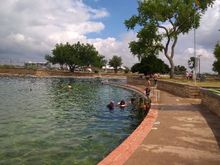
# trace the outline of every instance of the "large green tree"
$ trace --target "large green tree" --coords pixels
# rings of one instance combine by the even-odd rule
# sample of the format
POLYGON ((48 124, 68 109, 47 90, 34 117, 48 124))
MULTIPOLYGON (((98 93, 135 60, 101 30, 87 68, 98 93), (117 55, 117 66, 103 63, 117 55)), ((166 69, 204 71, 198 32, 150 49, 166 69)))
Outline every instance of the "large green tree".
POLYGON ((133 16, 129 19, 125 21, 125 24, 128 29, 134 29, 136 26, 139 30, 137 33, 137 41, 132 41, 129 45, 131 52, 135 55, 140 59, 148 55, 157 54, 161 51, 165 55, 169 62, 171 68, 170 77, 172 78, 174 75, 174 62, 173 60, 175 52, 174 52, 178 39, 179 35, 187 33, 194 28, 198 28, 202 13, 206 11, 207 7, 213 4, 214 0, 139 0, 138 3, 138 14, 133 16))
POLYGON ((78 42, 71 45, 69 43, 63 44, 56 44, 55 48, 52 51, 52 55, 47 55, 46 54, 45 59, 53 64, 60 64, 61 66, 61 68, 64 64, 68 66, 70 70, 70 71, 74 72, 76 66, 91 66, 100 67, 104 66, 106 62, 104 58, 104 56, 100 55, 93 45, 86 43, 88 44, 84 44, 82 43, 78 42))
POLYGON ((109 65, 114 68, 115 73, 117 73, 118 69, 122 64, 122 58, 118 56, 114 55, 112 58, 112 59, 109 60, 109 65))
POLYGON ((153 55, 149 55, 149 56, 142 58, 140 63, 136 63, 136 64, 132 66, 131 70, 134 74, 134 72, 143 73, 146 75, 148 74, 159 73, 169 73, 170 70, 168 65, 163 62, 162 60, 157 58, 157 57, 153 55))
POLYGON ((56 44, 54 49, 52 51, 52 56, 50 55, 46 55, 45 58, 47 61, 53 64, 59 64, 62 70, 63 68, 64 63, 65 65, 65 60, 64 55, 65 57, 65 51, 64 53, 65 49, 65 44, 64 46, 61 42, 61 44, 56 44))
POLYGON ((213 71, 217 72, 220 76, 220 45, 218 42, 215 47, 214 53, 216 60, 215 62, 214 60, 213 67, 213 71))

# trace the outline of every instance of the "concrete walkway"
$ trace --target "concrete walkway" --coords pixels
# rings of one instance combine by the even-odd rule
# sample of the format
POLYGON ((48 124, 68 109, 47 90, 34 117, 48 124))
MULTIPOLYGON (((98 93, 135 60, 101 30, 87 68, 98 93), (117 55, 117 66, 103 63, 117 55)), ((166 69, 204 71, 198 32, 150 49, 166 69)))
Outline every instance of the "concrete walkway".
POLYGON ((215 115, 202 107, 200 104, 200 100, 196 99, 183 98, 172 95, 166 92, 160 91, 155 89, 152 91, 153 95, 154 101, 157 101, 158 105, 152 105, 158 108, 159 112, 157 120, 154 124, 151 131, 142 143, 132 155, 125 163, 127 165, 179 165, 185 164, 190 165, 220 165, 220 118, 215 115))

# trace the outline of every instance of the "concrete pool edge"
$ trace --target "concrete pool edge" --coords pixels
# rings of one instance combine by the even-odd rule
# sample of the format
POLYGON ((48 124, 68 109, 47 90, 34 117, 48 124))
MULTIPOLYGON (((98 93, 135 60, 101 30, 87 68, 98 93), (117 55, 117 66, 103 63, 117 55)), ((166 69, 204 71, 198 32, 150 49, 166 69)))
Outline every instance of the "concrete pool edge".
MULTIPOLYGON (((128 159, 134 152, 142 142, 149 133, 151 130, 156 119, 157 119, 158 113, 156 106, 153 106, 153 108, 151 108, 148 114, 137 128, 133 131, 131 135, 129 136, 117 147, 102 160, 97 164, 100 165, 111 165, 115 164, 120 165, 124 164, 128 159)), ((143 95, 143 91, 139 88, 134 86, 129 85, 109 84, 111 85, 121 87, 130 90, 134 91, 143 95)))

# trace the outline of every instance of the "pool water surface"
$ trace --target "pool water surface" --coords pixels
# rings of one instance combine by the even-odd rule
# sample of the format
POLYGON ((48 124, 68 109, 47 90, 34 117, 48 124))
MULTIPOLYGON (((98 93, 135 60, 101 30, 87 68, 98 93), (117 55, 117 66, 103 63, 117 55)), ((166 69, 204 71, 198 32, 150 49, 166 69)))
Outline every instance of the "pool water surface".
POLYGON ((125 139, 139 125, 144 117, 130 105, 123 109, 117 108, 110 110, 105 106, 112 100, 118 102, 122 99, 128 101, 134 97, 139 97, 136 93, 123 89, 107 85, 102 85, 99 81, 87 79, 82 80, 78 79, 40 78, 32 78, 0 77, 0 164, 58 164, 96 164, 125 139), (72 88, 68 88, 69 84, 72 88))

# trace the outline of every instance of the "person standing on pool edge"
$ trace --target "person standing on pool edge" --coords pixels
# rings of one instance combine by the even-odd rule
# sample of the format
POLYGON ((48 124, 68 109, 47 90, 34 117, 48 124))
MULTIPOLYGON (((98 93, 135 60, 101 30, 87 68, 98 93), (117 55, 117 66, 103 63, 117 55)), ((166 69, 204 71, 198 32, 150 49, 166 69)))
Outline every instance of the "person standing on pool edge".
POLYGON ((154 86, 158 85, 157 84, 157 82, 159 75, 157 73, 154 73, 153 78, 154 82, 154 86))
POLYGON ((145 89, 146 96, 149 96, 150 94, 150 89, 151 83, 149 78, 147 76, 146 80, 145 89))

